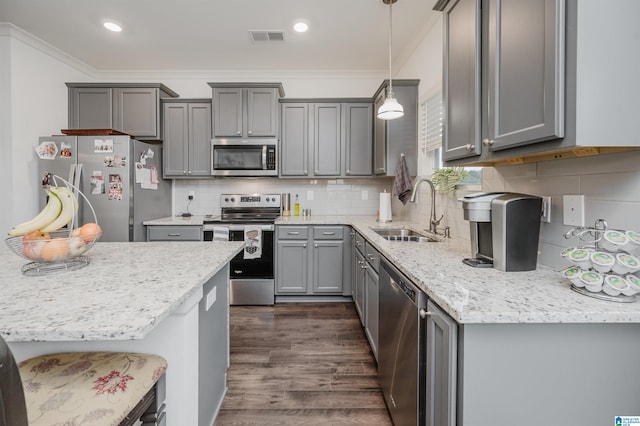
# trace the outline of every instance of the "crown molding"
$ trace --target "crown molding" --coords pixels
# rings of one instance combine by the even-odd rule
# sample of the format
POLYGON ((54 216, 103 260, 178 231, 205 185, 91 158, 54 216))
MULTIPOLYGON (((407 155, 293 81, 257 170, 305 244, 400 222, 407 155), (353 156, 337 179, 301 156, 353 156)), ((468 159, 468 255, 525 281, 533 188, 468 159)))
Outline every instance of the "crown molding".
POLYGON ((4 22, 0 22, 0 37, 8 37, 19 41, 67 65, 92 77, 96 74, 96 70, 85 63, 75 58, 63 51, 55 47, 43 40, 31 34, 17 26, 11 23, 4 22))

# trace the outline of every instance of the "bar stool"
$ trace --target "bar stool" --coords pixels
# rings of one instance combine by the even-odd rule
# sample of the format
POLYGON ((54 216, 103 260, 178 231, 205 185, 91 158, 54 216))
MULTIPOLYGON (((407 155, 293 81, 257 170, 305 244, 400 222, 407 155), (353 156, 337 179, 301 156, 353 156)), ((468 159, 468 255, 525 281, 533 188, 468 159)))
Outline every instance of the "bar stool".
POLYGON ((0 426, 48 426, 56 424, 125 425, 134 425, 139 419, 144 426, 164 425, 166 421, 164 409, 166 361, 161 356, 147 354, 120 352, 81 352, 48 354, 31 358, 17 365, 6 343, 0 337, 0 426))

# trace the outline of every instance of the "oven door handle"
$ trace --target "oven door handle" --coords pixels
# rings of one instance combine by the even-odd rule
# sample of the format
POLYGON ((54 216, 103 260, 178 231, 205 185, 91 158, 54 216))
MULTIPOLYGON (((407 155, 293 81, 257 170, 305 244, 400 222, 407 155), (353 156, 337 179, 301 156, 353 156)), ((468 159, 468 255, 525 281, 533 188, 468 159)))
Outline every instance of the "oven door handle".
MULTIPOLYGON (((251 226, 253 225, 235 224, 223 224, 217 225, 211 224, 207 224, 207 230, 211 229, 211 230, 215 227, 224 227, 229 229, 229 231, 244 231, 246 226, 251 226)), ((256 224, 255 226, 259 227, 260 230, 265 231, 274 231, 274 224, 256 224)))

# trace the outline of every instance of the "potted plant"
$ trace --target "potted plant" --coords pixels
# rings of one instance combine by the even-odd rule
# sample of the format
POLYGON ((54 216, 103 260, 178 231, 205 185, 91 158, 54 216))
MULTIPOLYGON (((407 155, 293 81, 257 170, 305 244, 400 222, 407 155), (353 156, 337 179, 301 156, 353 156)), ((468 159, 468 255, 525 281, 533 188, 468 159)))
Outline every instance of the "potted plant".
POLYGON ((432 181, 438 191, 449 196, 453 196, 457 185, 469 174, 463 167, 452 167, 450 168, 440 168, 432 174, 432 181))

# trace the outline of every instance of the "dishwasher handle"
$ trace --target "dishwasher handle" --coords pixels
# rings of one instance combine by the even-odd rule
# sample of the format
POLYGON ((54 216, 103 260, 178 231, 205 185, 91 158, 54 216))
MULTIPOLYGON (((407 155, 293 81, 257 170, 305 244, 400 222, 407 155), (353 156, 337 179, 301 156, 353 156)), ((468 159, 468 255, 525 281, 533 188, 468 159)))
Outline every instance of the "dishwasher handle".
POLYGON ((391 286, 397 288, 397 291, 400 291, 406 295, 417 308, 422 309, 426 306, 425 298, 426 297, 423 292, 412 283, 391 265, 388 262, 384 261, 382 267, 388 275, 391 286))

